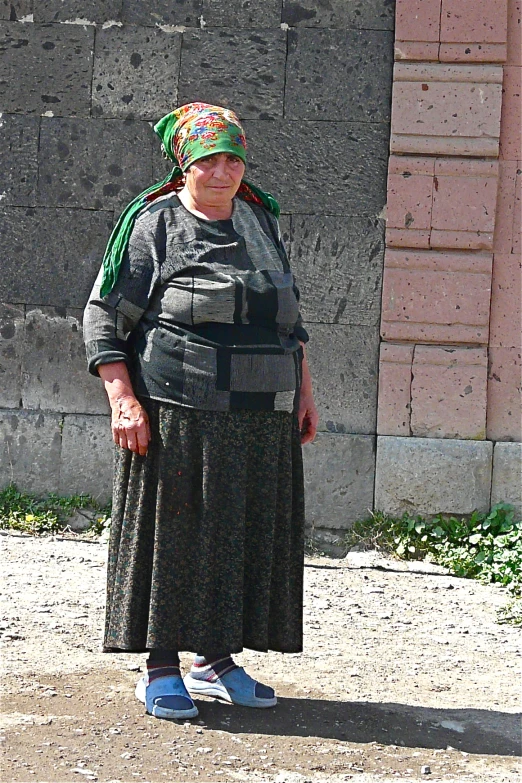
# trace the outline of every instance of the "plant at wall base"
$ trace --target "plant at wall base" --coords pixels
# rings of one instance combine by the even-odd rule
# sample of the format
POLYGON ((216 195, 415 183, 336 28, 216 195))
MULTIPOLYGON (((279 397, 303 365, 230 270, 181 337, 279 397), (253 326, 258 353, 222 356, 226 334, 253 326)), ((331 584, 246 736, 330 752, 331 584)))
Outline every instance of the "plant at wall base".
POLYGON ((456 576, 477 579, 484 583, 495 583, 506 587, 513 597, 513 601, 499 613, 499 621, 522 624, 522 520, 516 518, 514 509, 507 504, 496 504, 488 514, 475 512, 469 518, 439 515, 429 520, 419 517, 412 518, 406 514, 400 518, 393 518, 376 511, 369 519, 356 523, 345 539, 348 549, 376 548, 404 559, 426 559, 446 567, 456 576))
POLYGON ((89 508, 97 512, 90 528, 85 533, 98 536, 106 526, 110 511, 108 507, 103 507, 91 497, 87 495, 61 496, 51 493, 42 498, 31 494, 20 492, 15 484, 11 484, 0 492, 0 529, 9 529, 36 535, 58 533, 67 529, 68 520, 76 510, 89 508))

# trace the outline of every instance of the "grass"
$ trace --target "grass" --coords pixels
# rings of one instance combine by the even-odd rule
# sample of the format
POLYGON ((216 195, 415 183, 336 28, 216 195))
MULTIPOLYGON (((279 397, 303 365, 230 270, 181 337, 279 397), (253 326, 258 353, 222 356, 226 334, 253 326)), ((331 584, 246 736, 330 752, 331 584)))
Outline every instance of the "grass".
POLYGON ((86 495, 62 496, 51 493, 44 497, 39 497, 35 495, 21 492, 17 488, 15 484, 11 484, 0 492, 0 529, 14 530, 35 535, 51 534, 66 531, 69 519, 76 510, 87 509, 97 512, 92 524, 84 533, 95 535, 100 535, 106 526, 110 511, 109 507, 101 505, 90 496, 86 495))

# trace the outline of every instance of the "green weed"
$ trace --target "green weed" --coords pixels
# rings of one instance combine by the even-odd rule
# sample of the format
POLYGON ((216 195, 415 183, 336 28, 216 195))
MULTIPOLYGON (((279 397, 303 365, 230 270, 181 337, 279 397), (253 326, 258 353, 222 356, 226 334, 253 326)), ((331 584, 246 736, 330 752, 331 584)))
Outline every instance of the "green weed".
POLYGON ((55 533, 62 531, 66 528, 69 517, 78 509, 89 508, 99 512, 90 528, 86 532, 96 535, 101 533, 110 511, 107 507, 103 507, 88 495, 77 495, 64 497, 51 493, 42 498, 31 494, 20 492, 13 483, 0 492, 0 529, 10 529, 37 535, 55 533))

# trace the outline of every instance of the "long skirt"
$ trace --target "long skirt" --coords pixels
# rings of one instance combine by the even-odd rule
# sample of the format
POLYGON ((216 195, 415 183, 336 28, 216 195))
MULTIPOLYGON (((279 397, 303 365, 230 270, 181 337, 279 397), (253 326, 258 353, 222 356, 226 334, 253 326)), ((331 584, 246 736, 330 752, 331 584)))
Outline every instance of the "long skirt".
POLYGON ((152 437, 146 457, 116 448, 112 521, 109 550, 104 652, 144 652, 153 648, 204 653, 235 653, 246 647, 258 651, 300 652, 302 648, 304 505, 302 457, 297 417, 287 412, 238 411, 234 412, 199 411, 148 399, 141 401, 149 415, 152 437))

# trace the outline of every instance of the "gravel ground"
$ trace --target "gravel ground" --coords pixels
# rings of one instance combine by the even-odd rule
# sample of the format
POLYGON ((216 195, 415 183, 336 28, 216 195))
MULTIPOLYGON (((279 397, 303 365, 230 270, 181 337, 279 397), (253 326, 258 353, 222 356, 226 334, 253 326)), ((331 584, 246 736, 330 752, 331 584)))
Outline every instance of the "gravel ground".
POLYGON ((352 553, 346 559, 310 558, 306 561, 305 652, 299 655, 244 653, 237 659, 253 674, 276 688, 280 702, 274 710, 253 711, 208 700, 199 700, 200 717, 190 723, 160 721, 147 716, 132 692, 145 655, 107 655, 100 652, 104 607, 106 544, 50 537, 40 539, 10 534, 1 536, 4 597, 0 627, 4 676, 1 685, 4 719, 2 780, 11 783, 26 781, 140 783, 214 781, 261 783, 365 783, 396 780, 489 781, 512 783, 520 779, 520 631, 495 623, 495 611, 508 600, 504 590, 451 577, 438 567, 387 561, 373 553, 352 553))

